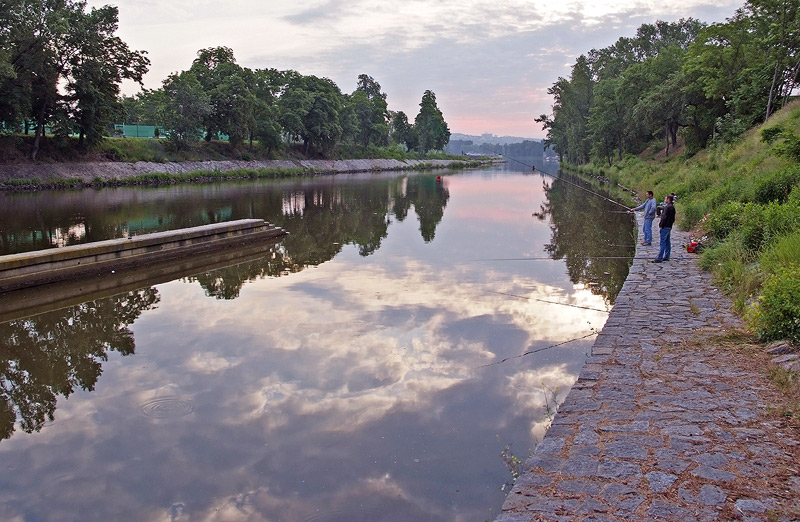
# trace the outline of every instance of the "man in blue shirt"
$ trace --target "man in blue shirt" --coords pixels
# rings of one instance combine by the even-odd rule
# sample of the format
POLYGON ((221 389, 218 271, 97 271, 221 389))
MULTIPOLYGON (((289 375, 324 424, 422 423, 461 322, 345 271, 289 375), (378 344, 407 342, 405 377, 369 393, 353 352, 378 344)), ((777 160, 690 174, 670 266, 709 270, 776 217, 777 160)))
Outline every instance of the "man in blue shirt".
POLYGON ((645 202, 638 206, 629 210, 636 211, 644 209, 644 221, 643 228, 644 240, 641 244, 645 246, 651 245, 652 239, 652 224, 656 214, 656 205, 653 192, 649 190, 646 192, 647 196, 645 202))

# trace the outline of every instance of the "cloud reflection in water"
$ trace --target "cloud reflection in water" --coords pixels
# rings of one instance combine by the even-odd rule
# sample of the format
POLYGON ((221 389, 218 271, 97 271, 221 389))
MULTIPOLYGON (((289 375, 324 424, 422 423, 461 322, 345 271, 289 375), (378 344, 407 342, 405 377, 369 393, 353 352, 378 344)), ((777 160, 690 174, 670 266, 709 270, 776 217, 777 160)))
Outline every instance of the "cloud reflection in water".
POLYGON ((334 259, 287 276, 246 281, 235 299, 210 299, 193 279, 159 285, 159 308, 144 311, 133 326, 137 354, 127 358, 112 356, 94 393, 78 392, 60 403, 56 423, 39 433, 2 442, 0 451, 9 465, 26 472, 13 483, 3 480, 2 491, 28 491, 20 504, 2 503, 0 515, 30 514, 43 520, 61 520, 95 505, 97 521, 125 512, 138 520, 381 520, 474 520, 492 517, 504 498, 499 486, 509 478, 498 453, 508 442, 523 459, 545 428, 547 392, 559 388, 562 398, 576 377, 591 338, 487 367, 493 362, 582 336, 603 325, 607 313, 546 303, 540 299, 606 309, 604 298, 567 279, 562 261, 515 263, 491 259, 540 256, 550 237, 549 227, 530 216, 543 197, 541 178, 515 176, 509 181, 457 176, 450 183, 450 200, 433 242, 424 242, 415 219, 393 222, 380 248, 364 257, 355 245, 345 245, 334 259), (190 404, 191 410, 174 417, 145 415, 142 407, 162 398, 190 404), (44 509, 31 499, 46 486, 41 477, 65 477, 48 490, 44 509), (503 197, 502 210, 493 213, 487 199, 503 197))

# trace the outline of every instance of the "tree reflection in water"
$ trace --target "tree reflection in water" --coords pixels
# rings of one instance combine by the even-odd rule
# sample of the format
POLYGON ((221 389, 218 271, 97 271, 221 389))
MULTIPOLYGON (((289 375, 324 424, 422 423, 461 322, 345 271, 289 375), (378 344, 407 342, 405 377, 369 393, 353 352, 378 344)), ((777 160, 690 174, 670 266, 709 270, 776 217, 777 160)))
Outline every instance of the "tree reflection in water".
POLYGON ((359 187, 330 185, 295 191, 290 205, 265 205, 259 215, 265 215, 268 221, 277 223, 290 233, 268 255, 260 259, 189 277, 187 281, 199 283, 208 296, 229 300, 237 298, 245 282, 266 277, 275 277, 298 272, 309 266, 315 266, 333 259, 348 243, 357 246, 360 256, 367 256, 377 251, 387 234, 392 217, 401 222, 405 220, 412 205, 420 223, 420 232, 425 243, 433 240, 436 228, 443 218, 449 192, 438 177, 428 175, 396 179, 387 184, 373 183, 359 187), (281 209, 281 214, 276 214, 275 209, 281 209))
POLYGON ((554 260, 565 259, 570 280, 574 283, 587 285, 594 294, 603 296, 609 304, 613 304, 627 276, 635 251, 635 229, 631 216, 621 211, 623 207, 578 188, 573 185, 590 186, 579 177, 563 173, 558 178, 544 187, 547 199, 536 216, 543 220, 548 214, 551 219, 552 238, 550 243, 545 246, 545 250, 554 260), (563 179, 569 183, 559 182, 563 179))
POLYGON ((6 439, 12 435, 17 421, 24 432, 39 431, 47 420, 53 421, 58 395, 69 397, 77 386, 84 390, 93 390, 102 372, 102 362, 108 360, 108 351, 118 351, 122 356, 134 353, 135 345, 133 334, 128 327, 144 312, 160 301, 158 291, 151 287, 22 319, 0 324, 0 439, 6 439))

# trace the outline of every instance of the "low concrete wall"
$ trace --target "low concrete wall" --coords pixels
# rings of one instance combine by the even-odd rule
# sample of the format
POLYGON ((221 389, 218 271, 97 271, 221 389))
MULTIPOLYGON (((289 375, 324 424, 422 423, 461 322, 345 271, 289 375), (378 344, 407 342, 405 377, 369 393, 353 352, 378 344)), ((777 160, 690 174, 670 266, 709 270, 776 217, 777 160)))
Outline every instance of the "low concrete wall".
POLYGON ((116 270, 217 249, 241 243, 277 238, 288 233, 284 230, 259 219, 244 219, 233 221, 175 230, 54 249, 0 256, 0 291, 7 291, 116 270))
POLYGON ((149 262, 145 265, 121 269, 107 270, 89 277, 80 277, 12 291, 0 292, 0 323, 23 318, 70 306, 172 281, 176 279, 193 276, 245 263, 259 260, 270 254, 272 247, 280 241, 281 237, 271 239, 252 241, 240 244, 226 244, 226 247, 173 259, 149 262))
POLYGON ((240 169, 248 170, 305 169, 328 173, 362 172, 386 170, 404 170, 424 167, 430 165, 439 168, 475 160, 466 157, 462 160, 415 160, 371 159, 335 160, 278 160, 244 161, 231 160, 217 161, 195 161, 158 163, 154 162, 81 162, 48 164, 44 163, 0 164, 0 182, 6 182, 12 179, 37 179, 43 182, 62 179, 79 179, 88 183, 98 179, 103 180, 124 179, 140 175, 156 173, 181 174, 198 171, 223 172, 240 169))

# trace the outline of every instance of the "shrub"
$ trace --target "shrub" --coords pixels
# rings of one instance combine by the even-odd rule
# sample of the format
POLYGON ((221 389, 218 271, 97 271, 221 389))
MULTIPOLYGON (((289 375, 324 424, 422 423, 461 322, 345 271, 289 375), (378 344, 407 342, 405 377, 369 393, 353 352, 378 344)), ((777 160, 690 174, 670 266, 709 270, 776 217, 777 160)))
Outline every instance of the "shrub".
POLYGON ((682 218, 690 229, 701 221, 705 214, 705 206, 702 202, 696 201, 692 201, 681 211, 682 218))
POLYGON ((707 232, 717 239, 723 239, 739 227, 741 223, 744 206, 741 202, 731 201, 722 205, 711 213, 705 223, 705 228, 707 232))
POLYGON ((766 280, 759 298, 748 314, 749 323, 760 339, 767 341, 783 339, 789 339, 793 342, 800 343, 800 265, 795 265, 781 269, 766 280))
POLYGON ((785 202, 793 188, 800 180, 800 166, 793 166, 769 174, 761 178, 755 182, 754 193, 754 202, 766 204, 774 201, 781 202, 785 202))

